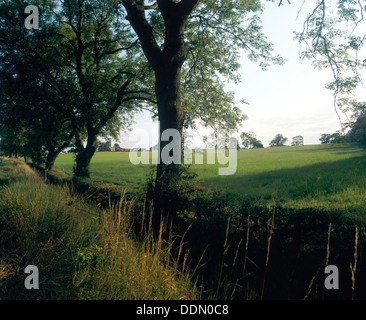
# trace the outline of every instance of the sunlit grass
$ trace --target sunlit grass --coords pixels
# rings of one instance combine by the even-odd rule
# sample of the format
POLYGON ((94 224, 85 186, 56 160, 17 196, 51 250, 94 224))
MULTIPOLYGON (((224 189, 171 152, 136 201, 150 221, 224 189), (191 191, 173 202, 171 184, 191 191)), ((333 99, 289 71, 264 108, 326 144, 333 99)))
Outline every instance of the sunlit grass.
POLYGON ((140 243, 132 231, 130 215, 131 205, 125 201, 122 193, 121 202, 104 209, 98 208, 81 197, 75 195, 65 186, 48 185, 40 177, 21 161, 8 160, 12 169, 6 172, 11 181, 9 185, 0 187, 0 299, 117 299, 121 300, 134 299, 140 300, 197 299, 195 290, 191 284, 189 275, 178 269, 171 256, 171 244, 154 239, 150 230, 139 236, 144 240, 140 243), (40 275, 39 290, 24 290, 24 270, 27 265, 34 265, 38 267, 40 275))
MULTIPOLYGON (((355 145, 312 145, 308 146, 271 148, 247 150, 238 150, 237 172, 233 175, 223 176, 218 175, 218 169, 224 166, 217 163, 212 165, 204 164, 193 164, 192 169, 197 172, 200 183, 204 186, 243 196, 253 200, 269 200, 274 196, 278 200, 292 207, 325 206, 341 208, 354 208, 365 210, 366 176, 366 149, 355 145)), ((128 152, 122 153, 103 152, 95 154, 91 166, 91 178, 98 180, 133 187, 143 187, 145 183, 155 166, 151 164, 147 165, 134 165, 130 163, 128 152)), ((57 159, 55 168, 68 174, 72 174, 73 159, 71 155, 65 153, 57 159)), ((204 161, 206 158, 206 153, 204 153, 204 161)))

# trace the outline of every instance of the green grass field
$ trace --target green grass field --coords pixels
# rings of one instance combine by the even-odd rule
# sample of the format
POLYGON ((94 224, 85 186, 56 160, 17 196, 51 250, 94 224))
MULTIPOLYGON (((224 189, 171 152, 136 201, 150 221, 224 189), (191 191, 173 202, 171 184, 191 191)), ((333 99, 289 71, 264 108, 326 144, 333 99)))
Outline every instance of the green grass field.
MULTIPOLYGON (((237 171, 234 175, 226 176, 218 176, 218 168, 223 165, 192 164, 192 169, 197 172, 201 185, 248 197, 252 200, 268 200, 274 196, 278 200, 291 207, 315 207, 324 206, 332 208, 340 208, 353 211, 366 210, 366 149, 355 145, 311 145, 309 146, 270 148, 263 149, 239 150, 238 157, 237 171)), ((147 179, 152 173, 155 165, 134 165, 130 162, 128 153, 101 152, 95 154, 91 164, 91 178, 105 182, 132 187, 143 187, 147 179)), ((69 154, 63 154, 56 160, 55 169, 72 175, 73 156, 69 154)))

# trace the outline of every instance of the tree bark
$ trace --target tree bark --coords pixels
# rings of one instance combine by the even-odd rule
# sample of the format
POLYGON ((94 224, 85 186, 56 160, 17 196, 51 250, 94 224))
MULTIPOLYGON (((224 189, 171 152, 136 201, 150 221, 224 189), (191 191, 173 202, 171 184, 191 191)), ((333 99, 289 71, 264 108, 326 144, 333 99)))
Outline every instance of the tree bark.
POLYGON ((56 159, 59 153, 57 153, 54 151, 52 151, 48 150, 48 154, 46 159, 45 168, 48 171, 52 169, 54 165, 56 159))
POLYGON ((74 131, 72 131, 61 145, 57 146, 57 143, 51 139, 46 139, 46 144, 48 153, 47 156, 45 164, 45 169, 48 171, 52 169, 54 165, 56 159, 61 152, 70 145, 71 139, 72 139, 74 135, 74 131))
MULTIPOLYGON (((184 118, 184 113, 181 101, 180 83, 181 77, 181 68, 180 64, 168 61, 168 62, 158 69, 155 73, 155 86, 157 101, 159 121, 160 121, 159 135, 160 139, 163 132, 168 129, 176 129, 182 137, 184 118)), ((170 142, 160 141, 160 154, 165 145, 170 142)), ((164 165, 161 161, 158 167, 164 165)))
POLYGON ((87 145, 84 148, 82 141, 80 133, 76 135, 76 142, 77 152, 76 161, 76 165, 74 173, 74 176, 78 178, 90 178, 90 162, 98 147, 97 134, 96 132, 90 132, 88 135, 87 145))
POLYGON ((181 77, 181 69, 186 57, 186 47, 184 41, 184 35, 185 25, 189 15, 195 9, 200 0, 183 0, 177 3, 172 1, 158 0, 157 3, 164 20, 165 28, 165 41, 162 48, 156 42, 152 28, 146 20, 144 0, 121 0, 128 14, 127 18, 135 31, 140 41, 143 51, 155 73, 155 88, 158 110, 158 117, 160 122, 159 137, 159 162, 157 168, 154 196, 154 201, 155 211, 161 214, 164 207, 164 195, 171 194, 171 190, 166 190, 174 186, 169 182, 173 182, 182 165, 173 163, 167 165, 161 161, 161 152, 169 141, 161 141, 161 134, 167 129, 174 129, 178 131, 181 137, 183 132, 184 112, 181 102, 181 93, 180 89, 181 77))

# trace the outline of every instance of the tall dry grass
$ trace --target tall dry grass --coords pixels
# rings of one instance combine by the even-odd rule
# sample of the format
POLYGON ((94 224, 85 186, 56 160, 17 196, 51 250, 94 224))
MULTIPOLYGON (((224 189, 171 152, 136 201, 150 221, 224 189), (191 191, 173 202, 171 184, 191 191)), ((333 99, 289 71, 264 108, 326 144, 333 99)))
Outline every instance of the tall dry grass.
POLYGON ((172 244, 162 238, 162 233, 167 227, 162 220, 160 233, 156 241, 148 227, 144 232, 142 244, 133 233, 131 224, 132 204, 126 201, 122 189, 119 203, 111 203, 108 209, 101 209, 74 194, 65 186, 48 185, 34 172, 22 162, 8 159, 12 167, 9 173, 10 184, 0 189, 0 299, 120 299, 157 300, 196 299, 197 295, 186 267, 179 268, 171 253, 172 244), (39 290, 26 290, 24 286, 24 270, 27 265, 36 265, 39 270, 39 290))

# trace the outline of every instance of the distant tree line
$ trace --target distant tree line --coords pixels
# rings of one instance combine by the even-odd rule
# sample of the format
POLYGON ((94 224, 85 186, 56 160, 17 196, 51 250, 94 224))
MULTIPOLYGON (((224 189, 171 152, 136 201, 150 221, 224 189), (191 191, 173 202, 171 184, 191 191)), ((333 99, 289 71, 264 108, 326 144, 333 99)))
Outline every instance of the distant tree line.
MULTIPOLYGON (((269 145, 271 147, 276 147, 285 146, 285 145, 288 140, 288 138, 283 136, 282 134, 277 134, 271 141, 269 145)), ((291 146, 300 146, 304 145, 304 140, 303 136, 299 135, 298 135, 294 137, 293 137, 291 142, 291 146)))
MULTIPOLYGON (((241 144, 244 149, 260 148, 264 148, 264 147, 261 141, 257 139, 255 134, 251 131, 247 132, 242 132, 240 135, 241 140, 241 144)), ((276 135, 271 141, 269 145, 269 147, 276 147, 285 146, 285 145, 288 140, 288 138, 283 136, 283 134, 276 134, 276 135)), ((304 145, 304 140, 303 136, 299 135, 296 136, 292 138, 291 146, 300 146, 304 145)))
POLYGON ((332 134, 329 134, 323 133, 320 138, 319 140, 321 143, 322 144, 341 143, 345 141, 345 136, 342 136, 340 132, 338 131, 332 134))
POLYGON ((322 144, 343 143, 358 143, 366 146, 366 103, 352 102, 352 110, 353 114, 349 121, 346 123, 345 127, 349 129, 347 133, 343 134, 341 130, 331 134, 323 133, 319 139, 322 144))
POLYGON ((257 139, 255 134, 251 131, 247 132, 243 132, 240 136, 243 148, 247 149, 256 148, 262 148, 264 147, 261 141, 257 139))

